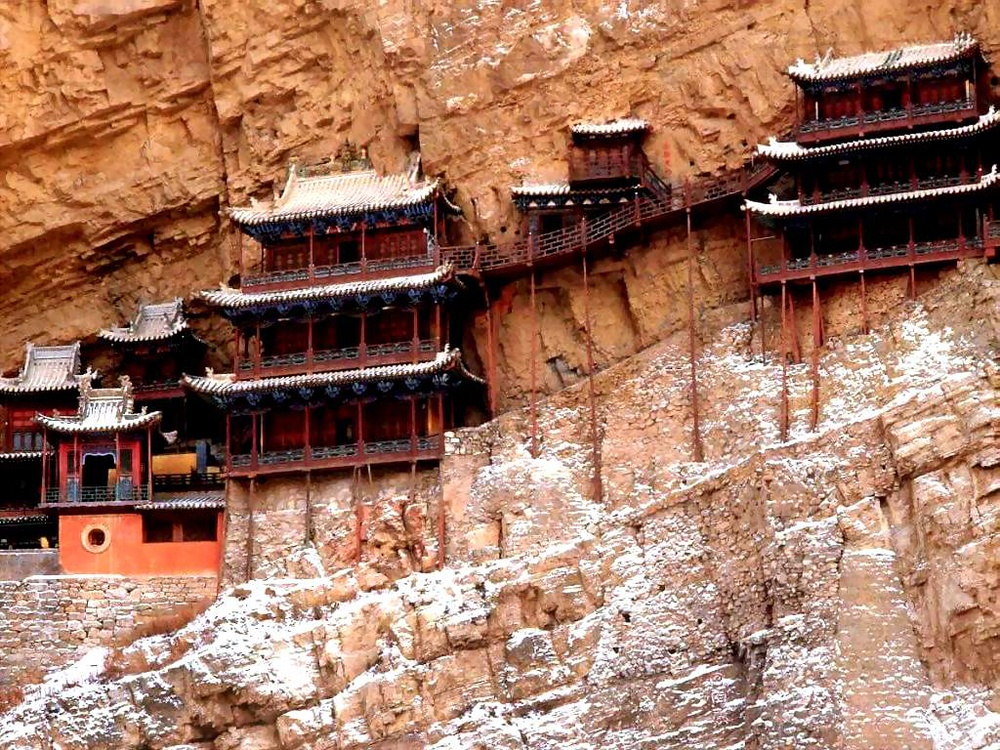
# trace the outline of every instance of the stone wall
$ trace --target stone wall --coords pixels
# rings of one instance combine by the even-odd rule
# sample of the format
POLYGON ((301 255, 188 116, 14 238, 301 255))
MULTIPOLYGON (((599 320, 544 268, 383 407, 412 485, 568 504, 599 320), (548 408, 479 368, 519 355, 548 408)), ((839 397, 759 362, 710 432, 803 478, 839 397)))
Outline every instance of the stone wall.
POLYGON ((213 576, 129 578, 121 576, 32 576, 20 581, 0 581, 0 687, 37 678, 41 673, 69 663, 93 647, 106 646, 128 639, 130 635, 152 621, 187 607, 214 599, 217 592, 217 579, 213 576))
POLYGON ((411 472, 409 468, 361 470, 356 476, 346 472, 302 478, 260 478, 255 483, 250 515, 250 482, 231 482, 228 499, 223 577, 227 584, 254 578, 295 576, 310 577, 358 565, 377 576, 392 579, 417 571, 431 570, 437 567, 440 495, 438 468, 421 466, 411 472))
POLYGON ((60 574, 59 549, 48 549, 46 550, 16 550, 0 552, 0 581, 16 581, 32 575, 55 575, 60 574))

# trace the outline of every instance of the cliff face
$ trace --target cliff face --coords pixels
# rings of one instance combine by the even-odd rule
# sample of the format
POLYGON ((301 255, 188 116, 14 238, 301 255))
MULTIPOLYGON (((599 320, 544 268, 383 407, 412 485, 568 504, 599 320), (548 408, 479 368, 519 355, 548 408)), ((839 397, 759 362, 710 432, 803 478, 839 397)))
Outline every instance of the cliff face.
MULTIPOLYGON (((948 38, 959 29, 977 34, 989 52, 1000 47, 1000 8, 972 0, 916 3, 900 14, 892 4, 864 2, 635 2, 457 3, 341 0, 283 0, 267 3, 197 0, 27 0, 0 8, 0 123, 0 280, 4 285, 0 352, 13 368, 25 338, 53 341, 87 336, 130 313, 136 300, 186 295, 229 278, 234 269, 232 237, 219 226, 218 210, 280 186, 289 159, 329 156, 347 139, 368 146, 378 169, 400 169, 409 150, 420 148, 426 172, 447 177, 466 216, 454 229, 458 240, 514 238, 519 228, 507 191, 512 183, 563 177, 568 123, 635 112, 654 123, 646 150, 663 173, 681 176, 738 165, 755 142, 788 127, 792 90, 782 72, 789 61, 835 48, 844 53, 916 40, 948 38)), ((679 237, 664 236, 622 263, 597 269, 593 301, 598 327, 598 365, 608 364, 662 337, 683 321, 679 237)), ((547 376, 546 387, 560 385, 558 370, 575 371, 582 358, 577 273, 547 278, 540 326, 544 361, 568 360, 547 376)), ((736 226, 705 228, 718 250, 704 254, 696 276, 700 300, 709 306, 746 295, 736 226)), ((516 401, 526 386, 516 334, 526 308, 521 288, 508 289, 500 349, 511 368, 500 371, 500 390, 516 401)), ((224 331, 203 330, 221 344, 224 331)))
MULTIPOLYGON (((449 571, 418 573, 433 567, 432 479, 422 478, 415 528, 406 526, 407 479, 382 488, 401 510, 371 521, 373 547, 398 560, 338 573, 321 563, 349 558, 351 541, 331 513, 316 523, 325 537, 264 569, 305 578, 240 586, 179 634, 140 642, 125 654, 129 676, 66 674, 0 720, 0 748, 140 748, 580 747, 977 748, 1000 742, 1000 719, 995 713, 998 465, 996 350, 1000 325, 996 268, 972 264, 920 282, 920 304, 906 302, 903 283, 888 279, 868 287, 875 333, 860 337, 855 291, 839 286, 827 291, 819 431, 809 431, 809 366, 789 368, 791 441, 779 445, 776 311, 765 305, 761 332, 772 359, 760 360, 760 331, 749 328, 740 218, 721 216, 695 227, 695 289, 705 463, 693 465, 686 351, 686 236, 672 229, 592 268, 597 403, 603 496, 591 495, 590 440, 580 271, 568 268, 542 277, 538 294, 541 386, 555 395, 540 407, 541 456, 529 458, 524 410, 459 436, 460 448, 443 466, 449 571)), ((170 0, 28 0, 0 10, 0 85, 4 96, 0 192, 0 348, 12 368, 25 338, 49 342, 87 335, 129 313, 134 302, 210 287, 234 273, 233 247, 217 211, 280 185, 287 159, 327 156, 346 139, 367 145, 379 169, 394 170, 418 146, 427 172, 448 178, 465 213, 458 239, 515 237, 519 229, 506 192, 513 182, 562 178, 567 123, 635 112, 655 125, 646 150, 661 170, 680 175, 736 165, 756 141, 788 128, 791 90, 780 72, 789 61, 834 47, 844 53, 972 31, 996 59, 1000 44, 1000 5, 980 2, 874 2, 548 3, 170 0)), ((526 286, 513 282, 496 299, 500 406, 523 404, 530 357, 526 286)), ((308 535, 293 499, 280 487, 269 500, 299 539, 308 535)), ((485 321, 473 321, 469 355, 483 349, 485 321)))
MULTIPOLYGON (((296 563, 299 576, 236 586, 205 614, 176 634, 138 641, 113 661, 117 674, 103 674, 101 652, 29 693, 27 703, 0 718, 0 748, 179 748, 255 750, 397 748, 800 748, 976 750, 1000 743, 1000 714, 995 713, 998 480, 996 325, 1000 317, 1000 283, 994 269, 971 263, 900 309, 869 335, 833 338, 820 363, 823 403, 819 431, 809 431, 808 366, 791 367, 791 441, 777 443, 778 364, 754 356, 745 322, 716 328, 701 358, 706 462, 690 464, 690 413, 681 376, 687 365, 683 341, 669 339, 597 377, 604 494, 592 495, 586 388, 568 388, 540 406, 540 456, 529 457, 523 411, 461 433, 441 471, 448 511, 449 566, 442 572, 422 573, 372 557, 356 567, 323 573, 328 552, 303 545, 296 563)), ((383 550, 402 550, 407 529, 381 529, 383 550)))

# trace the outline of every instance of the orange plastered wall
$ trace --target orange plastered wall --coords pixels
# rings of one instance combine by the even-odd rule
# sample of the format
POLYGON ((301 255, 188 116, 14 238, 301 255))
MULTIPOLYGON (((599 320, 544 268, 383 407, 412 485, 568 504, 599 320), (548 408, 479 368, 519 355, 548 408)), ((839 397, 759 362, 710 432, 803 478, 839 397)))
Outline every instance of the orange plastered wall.
MULTIPOLYGON (((138 576, 149 575, 218 575, 221 554, 221 541, 197 542, 142 543, 142 517, 137 513, 64 515, 59 518, 60 563, 65 574, 114 574, 138 576), (84 533, 94 527, 104 530, 108 539, 107 548, 100 552, 89 551, 84 542, 84 533)), ((217 539, 222 540, 221 517, 220 513, 217 539)))

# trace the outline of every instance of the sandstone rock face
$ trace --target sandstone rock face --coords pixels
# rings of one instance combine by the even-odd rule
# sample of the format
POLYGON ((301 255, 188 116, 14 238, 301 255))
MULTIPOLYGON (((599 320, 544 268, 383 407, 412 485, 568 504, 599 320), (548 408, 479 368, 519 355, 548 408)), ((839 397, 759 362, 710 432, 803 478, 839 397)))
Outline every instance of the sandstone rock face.
MULTIPOLYGON (((290 488, 271 487, 255 507, 273 524, 254 543, 261 574, 298 576, 236 584, 204 615, 175 634, 137 641, 123 655, 142 669, 124 677, 55 675, 0 720, 0 748, 275 748, 608 748, 988 748, 1000 743, 1000 714, 994 712, 997 567, 993 563, 998 411, 994 324, 1000 312, 1000 280, 992 267, 970 262, 866 334, 830 338, 820 360, 820 429, 809 430, 809 367, 789 366, 790 440, 778 442, 779 359, 773 349, 763 361, 749 344, 758 338, 745 322, 716 328, 698 355, 706 461, 692 464, 684 337, 670 339, 600 374, 596 383, 603 492, 594 496, 586 387, 570 387, 539 404, 539 455, 529 455, 525 409, 451 436, 439 476, 417 478, 421 498, 439 494, 447 509, 447 567, 439 572, 408 555, 426 541, 386 525, 382 544, 364 548, 362 563, 338 557, 351 543, 335 534, 338 503, 352 491, 336 483, 315 488, 312 522, 332 524, 308 545, 288 541, 306 530, 304 512, 284 503, 290 488)), ((402 494, 401 478, 386 474, 375 481, 386 507, 402 494)))

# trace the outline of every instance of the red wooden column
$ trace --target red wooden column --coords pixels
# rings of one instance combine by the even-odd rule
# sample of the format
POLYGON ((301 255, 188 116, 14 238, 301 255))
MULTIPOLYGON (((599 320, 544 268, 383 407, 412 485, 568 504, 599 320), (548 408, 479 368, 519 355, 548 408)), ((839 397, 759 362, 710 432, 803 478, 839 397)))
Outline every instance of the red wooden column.
MULTIPOLYGON (((530 297, 531 317, 530 338, 531 344, 530 391, 530 402, 529 406, 531 429, 530 453, 532 457, 537 458, 539 453, 538 447, 537 402, 537 384, 538 330, 536 304, 536 274, 532 262, 529 266, 530 274, 530 297)), ((529 246, 531 241, 529 236, 529 246)))
POLYGON ((307 342, 306 361, 307 371, 311 373, 313 371, 314 359, 314 323, 313 316, 310 314, 307 319, 307 342))
POLYGON ((360 250, 360 265, 362 273, 367 270, 366 241, 366 225, 363 221, 361 225, 360 250))
POLYGON ((490 414, 491 418, 495 418, 497 414, 496 381, 496 365, 494 324, 492 310, 492 304, 489 296, 488 285, 483 281, 483 286, 486 308, 487 342, 487 367, 488 371, 487 384, 490 414))
POLYGON ((47 428, 43 426, 42 457, 41 456, 42 470, 40 500, 41 504, 47 502, 48 468, 48 447, 47 428))
POLYGON ((789 422, 789 404, 787 380, 787 352, 788 348, 786 335, 787 327, 786 311, 787 307, 787 286, 786 281, 782 280, 781 285, 781 366, 781 399, 780 422, 780 441, 783 443, 787 441, 789 422))
POLYGON ((307 405, 304 411, 304 459, 307 466, 311 465, 311 408, 307 405))
POLYGON ((412 314, 412 353, 411 362, 414 363, 418 362, 420 354, 419 325, 418 314, 418 308, 414 306, 412 314))
POLYGON ((232 454, 232 440, 231 415, 227 410, 225 423, 226 429, 226 470, 227 474, 231 472, 232 468, 231 460, 232 454))
POLYGON ((818 425, 819 411, 819 349, 821 345, 821 323, 820 300, 816 280, 813 276, 812 283, 813 311, 813 339, 812 364, 811 430, 816 430, 818 425))
POLYGON ((409 399, 410 405, 409 413, 410 431, 410 449, 411 455, 415 456, 417 453, 417 440, 416 417, 416 399, 412 395, 409 399))
POLYGON ((866 288, 866 282, 864 269, 859 271, 860 281, 861 304, 862 322, 862 331, 865 335, 869 333, 869 325, 867 309, 866 288))
POLYGON ((256 486, 256 477, 251 477, 249 481, 247 534, 245 579, 248 583, 252 578, 253 574, 253 560, 255 527, 254 518, 256 486))
POLYGON ((757 305, 757 289, 755 281, 755 274, 753 254, 752 237, 750 210, 745 210, 745 220, 747 251, 747 260, 748 280, 750 291, 750 307, 751 321, 756 323, 758 314, 757 305))
POLYGON ((259 435, 258 426, 259 416, 258 412, 252 412, 251 417, 252 432, 251 439, 251 465, 252 469, 256 470, 258 463, 259 448, 258 447, 259 435))
MULTIPOLYGON (((148 494, 148 500, 152 502, 153 494, 153 476, 152 453, 152 444, 151 440, 152 430, 151 426, 147 428, 147 472, 148 494)), ((116 443, 118 436, 116 432, 116 443)))
POLYGON ((308 250, 309 254, 308 261, 309 267, 308 271, 310 280, 315 279, 314 241, 314 228, 310 224, 308 236, 308 250))
POLYGON ((367 360, 367 333, 366 328, 367 312, 362 312, 360 322, 360 338, 358 350, 359 367, 364 367, 367 360))
POLYGON ((915 254, 914 219, 912 215, 908 219, 909 238, 908 243, 908 251, 910 282, 909 292, 912 299, 916 299, 915 272, 914 264, 915 254))
MULTIPOLYGON (((115 465, 117 476, 117 478, 114 496, 117 500, 117 488, 121 479, 121 463, 120 459, 121 455, 120 444, 120 434, 117 430, 115 433, 115 465)), ((149 470, 151 474, 151 463, 150 461, 149 470)), ((152 494, 150 493, 149 501, 152 499, 152 494)), ((149 428, 149 432, 151 432, 151 428, 149 428)))
POLYGON ((237 241, 238 269, 241 285, 245 277, 245 268, 243 246, 243 234, 237 225, 235 229, 237 241))
POLYGON ((694 276, 694 250, 692 242, 692 223, 690 201, 686 213, 687 245, 687 279, 689 346, 689 358, 691 377, 690 383, 692 410, 693 442, 693 461, 698 462, 703 461, 703 449, 700 432, 700 422, 697 380, 697 366, 695 332, 694 276))
POLYGON ((592 457, 593 471, 592 475, 593 497, 595 502, 600 502, 603 496, 601 469, 601 453, 598 432, 595 387, 594 380, 596 374, 594 365, 592 335, 592 322, 589 298, 589 278, 586 248, 582 253, 582 267, 584 291, 584 308, 588 377, 588 392, 590 416, 590 427, 592 447, 592 457))

